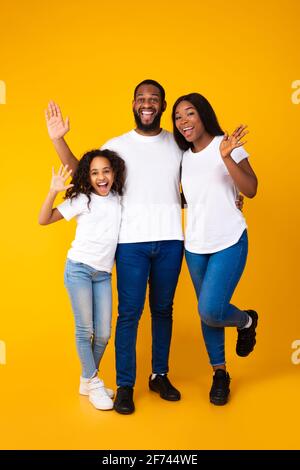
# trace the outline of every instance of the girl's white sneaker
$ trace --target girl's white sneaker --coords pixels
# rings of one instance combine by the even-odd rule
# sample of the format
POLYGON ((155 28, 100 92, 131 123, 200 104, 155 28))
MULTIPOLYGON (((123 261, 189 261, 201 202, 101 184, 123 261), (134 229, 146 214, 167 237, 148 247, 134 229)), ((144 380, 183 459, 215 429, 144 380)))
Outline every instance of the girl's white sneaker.
POLYGON ((103 381, 98 378, 99 377, 94 377, 89 381, 88 386, 88 392, 89 400, 93 405, 96 409, 103 410, 109 410, 113 408, 113 401, 109 397, 106 392, 103 381))
MULTIPOLYGON (((79 390, 79 394, 87 396, 89 395, 89 392, 88 385, 91 380, 86 378, 80 377, 80 383, 79 390)), ((112 389, 106 388, 104 385, 104 389, 108 397, 112 399, 114 397, 114 393, 112 389)))

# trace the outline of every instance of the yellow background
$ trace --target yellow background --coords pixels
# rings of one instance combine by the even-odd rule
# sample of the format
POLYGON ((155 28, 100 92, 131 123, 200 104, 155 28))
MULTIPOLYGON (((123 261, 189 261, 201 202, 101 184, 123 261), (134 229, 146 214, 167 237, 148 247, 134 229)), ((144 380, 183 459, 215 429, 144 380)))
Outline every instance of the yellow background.
MULTIPOLYGON (((300 337, 299 306, 299 227, 298 202, 300 105, 292 103, 292 83, 300 78, 299 35, 300 3, 296 0, 255 1, 246 3, 218 0, 213 2, 153 0, 149 2, 125 1, 2 1, 0 17, 0 79, 6 83, 6 104, 0 105, 1 191, 1 307, 0 340, 6 343, 6 365, 0 365, 0 447, 10 449, 181 449, 299 449, 299 384, 300 366, 292 363, 292 342, 300 337), (43 112, 49 99, 55 99, 71 119, 71 131, 67 139, 76 156, 133 127, 131 103, 134 86, 144 78, 154 78, 166 87, 168 106, 161 124, 171 130, 170 114, 173 101, 183 93, 197 91, 209 98, 224 129, 231 130, 240 122, 247 123, 251 132, 246 146, 259 179, 259 190, 256 199, 246 201, 244 210, 249 226, 250 251, 246 270, 234 296, 234 302, 242 308, 256 308, 260 315, 257 347, 249 359, 235 356, 236 331, 227 330, 227 361, 232 380, 231 400, 226 407, 215 407, 208 402, 211 374, 201 335, 195 295, 184 263, 174 305, 174 331, 170 362, 170 378, 183 394, 179 403, 166 402, 148 391, 147 382, 150 371, 150 318, 147 304, 140 324, 138 342, 138 371, 135 391, 136 413, 130 416, 97 411, 77 391, 80 370, 75 348, 72 313, 63 284, 63 272, 66 253, 74 233, 75 224, 63 222, 42 228, 37 223, 38 212, 49 186, 52 165, 58 166, 58 160, 47 135, 43 112)), ((103 360, 102 375, 108 386, 115 386, 113 337, 103 360)), ((117 299, 115 294, 114 317, 115 323, 117 299)))

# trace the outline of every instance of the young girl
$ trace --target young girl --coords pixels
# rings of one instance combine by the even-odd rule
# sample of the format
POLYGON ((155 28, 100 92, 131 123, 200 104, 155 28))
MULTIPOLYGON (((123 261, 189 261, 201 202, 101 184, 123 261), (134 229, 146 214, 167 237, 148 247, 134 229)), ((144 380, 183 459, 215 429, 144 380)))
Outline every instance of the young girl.
POLYGON ((121 215, 121 211, 119 197, 123 192, 125 163, 115 152, 108 150, 92 150, 84 155, 80 161, 70 185, 64 186, 72 171, 68 171, 67 166, 60 168, 57 175, 52 169, 52 179, 50 189, 39 215, 39 224, 46 225, 64 219, 69 220, 76 216, 77 222, 76 236, 68 252, 65 270, 65 284, 69 294, 75 318, 77 348, 82 368, 82 375, 80 379, 80 394, 88 395, 90 401, 97 409, 106 410, 113 408, 113 391, 105 388, 103 381, 99 379, 97 374, 100 362, 109 339, 111 330, 111 312, 112 308, 111 293, 111 271, 113 266, 118 237, 121 215), (66 190, 65 201, 54 209, 53 206, 57 193, 66 190))
POLYGON ((198 308, 202 323, 202 329, 206 346, 214 373, 213 382, 210 392, 210 401, 216 405, 223 405, 228 401, 230 378, 226 371, 224 345, 224 327, 233 326, 238 327, 238 335, 236 351, 239 356, 246 356, 254 349, 258 314, 251 310, 242 310, 229 303, 245 266, 248 246, 247 237, 247 226, 242 213, 235 205, 236 192, 240 191, 247 197, 254 198, 257 188, 257 179, 249 163, 247 152, 243 149, 241 140, 247 132, 244 126, 239 126, 230 136, 221 129, 211 105, 204 97, 196 93, 180 97, 174 104, 172 115, 175 139, 180 148, 185 151, 182 163, 182 186, 187 205, 187 222, 185 236, 185 249, 186 259, 198 300, 198 308))

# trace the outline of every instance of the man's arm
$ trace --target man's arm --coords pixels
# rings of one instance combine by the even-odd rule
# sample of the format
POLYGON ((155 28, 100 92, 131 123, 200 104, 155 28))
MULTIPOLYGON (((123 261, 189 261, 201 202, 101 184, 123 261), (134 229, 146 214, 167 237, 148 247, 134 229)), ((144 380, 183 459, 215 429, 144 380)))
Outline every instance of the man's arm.
POLYGON ((68 165, 68 166, 74 173, 78 165, 78 161, 70 149, 64 138, 65 134, 70 130, 69 121, 68 116, 64 122, 59 105, 52 101, 50 101, 47 108, 45 112, 46 122, 49 136, 52 141, 56 151, 61 161, 64 166, 68 165))

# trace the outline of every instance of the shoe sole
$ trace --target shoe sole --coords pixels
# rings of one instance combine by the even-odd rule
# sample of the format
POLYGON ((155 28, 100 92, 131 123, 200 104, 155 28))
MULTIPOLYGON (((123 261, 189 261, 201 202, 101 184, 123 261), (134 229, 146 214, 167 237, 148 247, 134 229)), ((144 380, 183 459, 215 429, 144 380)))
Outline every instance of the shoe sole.
POLYGON ((120 414, 127 415, 134 413, 135 409, 131 411, 132 410, 128 411, 130 410, 126 411, 121 411, 117 409, 116 409, 115 405, 113 408, 116 412, 120 414))
POLYGON ((149 386, 150 391, 152 391, 159 394, 159 396, 163 399, 167 401, 179 401, 181 398, 181 396, 177 398, 178 397, 171 398, 167 398, 161 395, 160 391, 156 390, 150 383, 149 386))
POLYGON ((256 340, 255 342, 252 349, 248 352, 245 354, 244 354, 240 352, 236 351, 236 354, 240 357, 246 357, 252 353, 256 344, 256 340))
POLYGON ((210 398, 210 403, 211 403, 217 406, 222 406, 228 403, 229 399, 228 397, 226 400, 214 400, 210 398))
POLYGON ((111 406, 106 406, 100 407, 96 406, 91 400, 89 400, 92 405, 93 405, 95 409, 103 411, 108 411, 113 409, 113 406, 109 405, 111 406))

